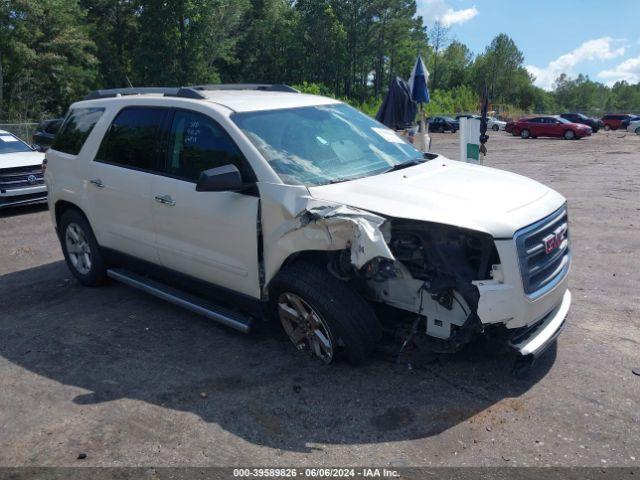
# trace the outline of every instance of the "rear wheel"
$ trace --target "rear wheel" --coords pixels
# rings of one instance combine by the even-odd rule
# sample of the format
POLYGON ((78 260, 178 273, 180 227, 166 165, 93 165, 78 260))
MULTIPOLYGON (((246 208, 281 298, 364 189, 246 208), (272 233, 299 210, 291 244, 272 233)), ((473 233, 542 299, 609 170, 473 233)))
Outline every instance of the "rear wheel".
POLYGON ((59 227, 60 240, 64 256, 69 269, 82 285, 95 287, 102 284, 106 277, 106 269, 103 257, 92 230, 86 218, 76 210, 69 210, 62 215, 59 227))
POLYGON ((493 125, 492 128, 493 131, 499 131, 499 126, 497 125, 493 125))
POLYGON ((640 127, 639 127, 635 129, 635 133, 638 135, 640 135, 640 127))
POLYGON ((530 131, 527 129, 523 129, 522 131, 521 129, 520 135, 522 139, 527 139, 531 137, 530 131))
POLYGON ((346 283, 331 275, 324 266, 306 262, 299 262, 285 268, 274 280, 270 290, 272 306, 286 333, 298 350, 307 351, 313 357, 326 364, 330 363, 337 357, 344 355, 350 363, 359 364, 365 362, 382 335, 381 326, 370 305, 346 283))
POLYGON ((566 130, 563 135, 566 140, 572 140, 576 138, 575 132, 572 130, 566 130))

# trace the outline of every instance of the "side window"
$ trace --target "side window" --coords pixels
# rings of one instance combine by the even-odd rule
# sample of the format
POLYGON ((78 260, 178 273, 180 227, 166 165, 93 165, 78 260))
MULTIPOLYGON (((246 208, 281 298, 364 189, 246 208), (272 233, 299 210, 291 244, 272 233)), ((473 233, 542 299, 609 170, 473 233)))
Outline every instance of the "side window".
POLYGON ((197 181, 202 171, 229 164, 235 164, 246 181, 252 180, 254 176, 242 154, 223 128, 214 121, 206 116, 198 113, 179 110, 174 114, 169 140, 166 173, 186 180, 197 181))
POLYGON ((157 170, 159 157, 158 140, 162 130, 162 126, 168 110, 163 108, 127 107, 118 113, 103 140, 95 160, 102 162, 143 170, 157 170))
POLYGON ((95 125, 104 112, 104 108, 79 108, 70 110, 60 130, 55 137, 52 143, 52 149, 69 154, 76 155, 79 153, 85 141, 95 125))

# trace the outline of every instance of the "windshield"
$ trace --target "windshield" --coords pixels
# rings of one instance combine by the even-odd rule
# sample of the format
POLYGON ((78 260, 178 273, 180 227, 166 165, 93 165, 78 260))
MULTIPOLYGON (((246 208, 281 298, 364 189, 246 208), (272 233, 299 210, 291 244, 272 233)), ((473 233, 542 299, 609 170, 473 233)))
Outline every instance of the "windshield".
POLYGON ((233 114, 232 119, 262 154, 284 183, 312 186, 321 185, 384 173, 397 165, 424 158, 422 153, 383 125, 345 104, 327 105, 233 114))
POLYGON ((25 152, 31 152, 34 150, 21 140, 9 133, 0 133, 0 154, 14 153, 25 152))

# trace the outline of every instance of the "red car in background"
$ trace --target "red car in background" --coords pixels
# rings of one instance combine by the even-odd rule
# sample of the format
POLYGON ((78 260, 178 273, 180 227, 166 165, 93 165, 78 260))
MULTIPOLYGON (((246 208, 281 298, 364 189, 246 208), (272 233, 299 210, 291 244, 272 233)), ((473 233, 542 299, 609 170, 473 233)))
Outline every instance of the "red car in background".
POLYGON ((589 126, 570 122, 562 118, 553 116, 537 116, 518 120, 513 127, 513 135, 519 135, 522 139, 541 137, 541 136, 550 137, 562 137, 568 140, 583 138, 592 134, 592 130, 589 126))
POLYGON ((601 120, 602 120, 604 127, 606 131, 612 130, 616 130, 621 127, 622 122, 631 118, 631 115, 627 114, 608 114, 603 116, 601 120))

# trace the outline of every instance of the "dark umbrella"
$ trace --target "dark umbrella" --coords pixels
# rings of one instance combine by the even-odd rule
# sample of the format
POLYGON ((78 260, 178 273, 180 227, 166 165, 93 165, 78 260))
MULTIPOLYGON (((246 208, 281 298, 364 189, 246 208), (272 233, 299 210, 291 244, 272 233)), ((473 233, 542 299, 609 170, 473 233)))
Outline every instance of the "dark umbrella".
POLYGON ((387 94, 376 115, 376 119, 391 129, 398 130, 406 129, 415 120, 416 110, 415 104, 411 99, 411 93, 407 82, 398 77, 391 82, 387 94))
POLYGON ((424 133, 424 114, 422 106, 426 103, 429 103, 430 99, 428 87, 428 72, 420 55, 418 57, 409 80, 409 84, 411 91, 411 96, 412 100, 419 104, 420 118, 420 126, 419 131, 424 133))
POLYGON ((419 104, 429 103, 430 99, 427 83, 428 81, 428 72, 420 55, 417 59, 409 80, 409 87, 410 85, 412 100, 419 104))

